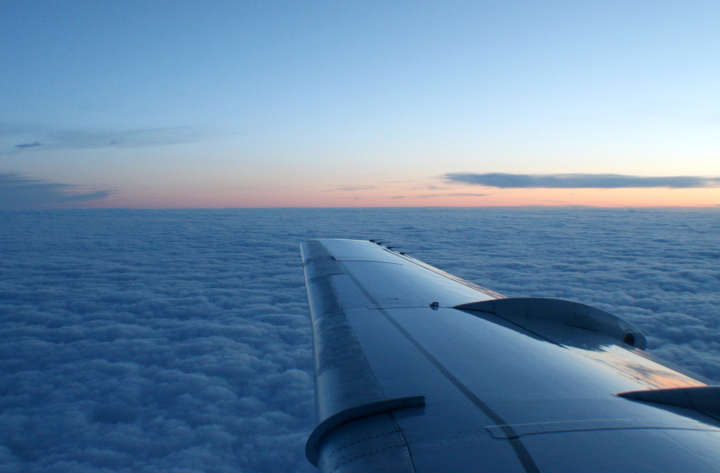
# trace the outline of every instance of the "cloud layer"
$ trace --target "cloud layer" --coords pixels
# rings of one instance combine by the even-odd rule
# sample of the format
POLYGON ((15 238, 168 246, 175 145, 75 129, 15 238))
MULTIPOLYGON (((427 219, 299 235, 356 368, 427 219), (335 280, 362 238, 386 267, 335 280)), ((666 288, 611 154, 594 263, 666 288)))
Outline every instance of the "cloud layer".
POLYGON ((304 460, 303 444, 314 423, 311 334, 298 247, 299 240, 316 237, 376 238, 437 266, 512 296, 562 297, 590 304, 630 320, 649 335, 650 352, 720 381, 720 318, 720 251, 717 246, 720 211, 459 209, 275 209, 223 211, 46 211, 1 213, 0 318, 0 471, 53 472, 181 472, 190 471, 299 473, 317 471, 304 460))
POLYGON ((78 186, 35 179, 12 173, 0 173, 0 210, 22 209, 50 207, 73 202, 86 202, 105 198, 110 194, 110 190, 97 190, 89 192, 77 192, 78 186))
POLYGON ((550 174, 544 175, 522 174, 492 173, 449 173, 444 176, 446 180, 457 183, 472 184, 500 188, 640 188, 655 188, 659 187, 676 188, 689 188, 712 187, 720 185, 720 178, 692 176, 678 176, 658 177, 636 176, 613 174, 550 174))

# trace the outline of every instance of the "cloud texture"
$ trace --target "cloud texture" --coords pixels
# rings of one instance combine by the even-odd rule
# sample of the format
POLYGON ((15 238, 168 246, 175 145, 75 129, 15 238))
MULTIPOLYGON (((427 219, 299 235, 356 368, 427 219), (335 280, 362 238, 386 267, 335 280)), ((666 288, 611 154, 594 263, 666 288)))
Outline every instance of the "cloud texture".
POLYGON ((613 174, 552 174, 544 175, 493 173, 449 173, 444 176, 448 181, 467 184, 473 184, 499 188, 655 188, 659 187, 676 188, 689 188, 712 187, 720 185, 720 178, 692 176, 678 176, 658 177, 636 176, 613 174))
POLYGON ((303 444, 314 423, 311 334, 298 247, 299 240, 316 237, 376 238, 437 266, 512 296, 562 297, 594 305, 630 320, 649 335, 650 351, 705 376, 720 380, 720 346, 718 310, 720 303, 720 251, 717 246, 720 211, 461 209, 295 209, 222 211, 48 211, 0 213, 0 315, 0 472, 175 472, 204 471, 256 473, 312 472, 303 455, 303 444))

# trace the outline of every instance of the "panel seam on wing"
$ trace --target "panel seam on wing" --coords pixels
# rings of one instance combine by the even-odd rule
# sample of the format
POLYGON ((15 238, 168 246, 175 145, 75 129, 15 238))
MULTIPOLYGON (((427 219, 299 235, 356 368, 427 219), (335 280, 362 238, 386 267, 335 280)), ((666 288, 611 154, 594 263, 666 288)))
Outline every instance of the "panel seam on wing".
POLYGON ((402 432, 399 428, 397 429, 391 430, 377 435, 369 436, 362 437, 353 442, 345 444, 341 446, 336 447, 336 450, 342 450, 347 449, 369 440, 373 440, 378 439, 384 437, 390 436, 395 433, 400 433, 402 432))
POLYGON ((348 458, 338 463, 334 467, 334 471, 343 466, 356 461, 360 459, 368 457, 377 455, 382 452, 394 449, 404 448, 408 451, 408 455, 410 455, 408 445, 404 442, 402 443, 392 444, 384 447, 371 450, 365 452, 348 458))
MULTIPOLYGON (((489 417, 494 420, 500 425, 505 422, 502 418, 481 400, 462 383, 438 360, 431 354, 400 325, 376 300, 348 269, 340 262, 339 263, 348 276, 373 304, 375 304, 380 313, 404 336, 452 383, 472 402, 479 408, 489 417)), ((539 473, 539 469, 527 449, 517 437, 513 438, 509 436, 508 440, 516 454, 518 460, 527 473, 539 473)), ((408 454, 412 457, 410 445, 406 443, 408 454)))

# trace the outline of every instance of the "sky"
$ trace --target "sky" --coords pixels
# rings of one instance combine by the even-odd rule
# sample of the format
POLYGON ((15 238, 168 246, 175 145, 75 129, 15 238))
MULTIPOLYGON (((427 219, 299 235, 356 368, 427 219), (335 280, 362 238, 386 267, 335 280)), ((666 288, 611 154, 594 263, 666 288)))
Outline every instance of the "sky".
POLYGON ((547 1, 247 2, 127 1, 1 1, 0 6, 0 209, 88 207, 153 208, 397 206, 579 205, 602 206, 720 206, 720 88, 716 79, 720 74, 720 4, 714 1, 547 1))

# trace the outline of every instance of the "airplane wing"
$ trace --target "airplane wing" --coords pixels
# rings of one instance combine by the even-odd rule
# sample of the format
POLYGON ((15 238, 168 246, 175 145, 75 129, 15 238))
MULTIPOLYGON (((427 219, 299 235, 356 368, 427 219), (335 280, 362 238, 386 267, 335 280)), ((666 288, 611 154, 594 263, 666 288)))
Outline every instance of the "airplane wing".
POLYGON ((644 353, 645 337, 635 327, 612 314, 578 303, 554 299, 507 298, 371 241, 327 239, 302 242, 301 249, 314 336, 317 425, 306 443, 307 459, 324 472, 553 472, 720 472, 720 389, 657 362, 644 353))

